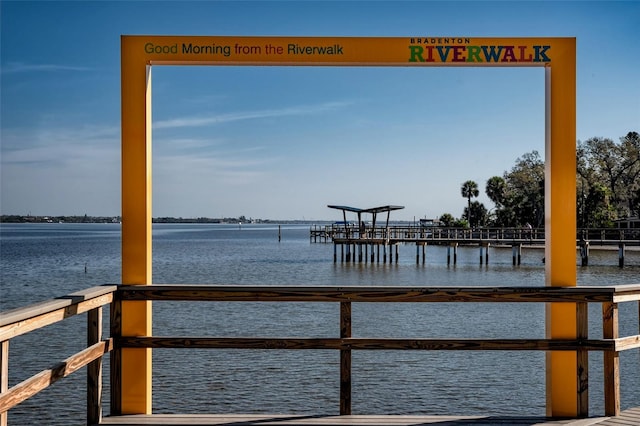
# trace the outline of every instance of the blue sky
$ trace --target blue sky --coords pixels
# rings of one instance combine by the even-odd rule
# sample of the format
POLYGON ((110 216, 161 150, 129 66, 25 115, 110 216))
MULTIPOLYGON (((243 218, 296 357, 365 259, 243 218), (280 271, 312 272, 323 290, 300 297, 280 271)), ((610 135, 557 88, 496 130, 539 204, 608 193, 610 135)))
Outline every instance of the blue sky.
MULTIPOLYGON (((153 67, 153 216, 210 217, 246 217, 269 219, 341 220, 327 203, 367 207, 390 204, 406 206, 391 218, 410 220, 449 213, 460 218, 467 202, 460 194, 460 185, 468 179, 478 182, 486 208, 494 207, 484 194, 486 180, 510 169, 521 155, 536 150, 544 157, 544 70, 538 68, 228 67, 153 67)), ((640 130, 640 1, 564 2, 301 1, 60 2, 1 1, 1 85, 1 213, 44 215, 119 215, 120 206, 120 34, 187 35, 382 36, 464 36, 473 37, 562 36, 577 37, 577 139, 599 136, 617 140, 628 132, 640 130)))

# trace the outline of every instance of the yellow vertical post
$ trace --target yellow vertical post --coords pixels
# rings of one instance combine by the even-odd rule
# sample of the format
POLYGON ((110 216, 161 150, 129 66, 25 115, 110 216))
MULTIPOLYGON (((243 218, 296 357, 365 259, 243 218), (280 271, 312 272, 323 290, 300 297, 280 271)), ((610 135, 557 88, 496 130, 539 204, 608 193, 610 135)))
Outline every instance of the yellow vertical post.
MULTIPOLYGON (((142 47, 136 40, 123 36, 121 40, 122 166, 122 278, 123 284, 150 285, 152 281, 151 255, 152 249, 151 228, 151 69, 140 54, 142 47)), ((151 397, 151 349, 126 348, 122 350, 121 363, 121 404, 122 414, 150 414, 152 410, 151 397)), ((151 301, 123 301, 121 321, 122 325, 122 336, 152 336, 151 323, 151 301)))
MULTIPOLYGON (((576 212, 575 208, 576 190, 576 83, 575 38, 555 39, 554 48, 557 54, 551 66, 547 68, 545 77, 547 106, 545 155, 546 161, 545 184, 545 236, 546 240, 545 253, 545 281, 547 286, 577 286, 576 257, 576 212)), ((579 414, 578 400, 580 389, 578 377, 578 361, 577 352, 554 351, 547 354, 547 415, 557 417, 573 417, 579 414)), ((547 338, 556 339, 576 339, 578 331, 576 303, 552 303, 547 306, 547 338)))

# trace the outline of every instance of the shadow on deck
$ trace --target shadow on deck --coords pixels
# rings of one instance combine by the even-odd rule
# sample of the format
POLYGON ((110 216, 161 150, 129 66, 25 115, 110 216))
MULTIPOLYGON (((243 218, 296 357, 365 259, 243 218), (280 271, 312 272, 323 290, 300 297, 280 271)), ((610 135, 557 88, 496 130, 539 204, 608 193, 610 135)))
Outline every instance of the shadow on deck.
POLYGON ((541 417, 471 416, 425 416, 403 415, 369 415, 325 416, 315 415, 311 416, 297 415, 247 415, 239 414, 217 415, 173 415, 169 414, 147 415, 127 415, 104 418, 100 425, 127 426, 142 425, 153 426, 171 425, 198 426, 212 425, 243 426, 319 426, 332 425, 337 426, 356 425, 367 426, 371 425, 384 426, 414 426, 427 425, 450 426, 477 426, 500 425, 525 426, 551 426, 555 425, 576 426, 585 426, 596 425, 603 426, 640 425, 640 407, 623 411, 618 417, 596 417, 580 419, 552 419, 541 417))

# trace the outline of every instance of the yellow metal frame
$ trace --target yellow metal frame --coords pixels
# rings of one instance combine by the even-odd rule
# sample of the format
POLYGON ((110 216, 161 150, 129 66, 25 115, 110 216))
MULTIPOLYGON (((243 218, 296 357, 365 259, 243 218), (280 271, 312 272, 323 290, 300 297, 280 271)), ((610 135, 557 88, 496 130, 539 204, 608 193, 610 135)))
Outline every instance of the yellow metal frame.
MULTIPOLYGON (((122 141, 122 281, 127 284, 152 285, 151 192, 151 65, 224 65, 247 66, 267 65, 330 66, 499 66, 545 66, 546 105, 545 178, 546 286, 576 286, 575 232, 576 226, 575 194, 576 92, 576 38, 487 38, 465 37, 255 37, 200 36, 121 36, 122 141)), ((547 355, 547 414, 554 416, 575 416, 583 413, 579 407, 578 358, 576 352, 552 352, 547 355)), ((122 349, 122 413, 151 413, 151 349, 122 349)), ((575 338, 578 334, 575 304, 549 304, 547 311, 547 338, 575 338)), ((151 335, 151 302, 122 302, 122 331, 124 335, 151 335)))

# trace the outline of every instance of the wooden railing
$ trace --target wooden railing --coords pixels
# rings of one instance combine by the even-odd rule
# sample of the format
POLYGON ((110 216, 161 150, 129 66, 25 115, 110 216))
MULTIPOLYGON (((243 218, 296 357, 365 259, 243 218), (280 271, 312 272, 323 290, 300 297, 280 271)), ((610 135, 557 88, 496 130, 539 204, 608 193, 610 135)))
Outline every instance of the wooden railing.
POLYGON ((102 410, 102 357, 114 348, 112 338, 102 339, 102 307, 113 302, 116 285, 95 287, 26 307, 0 313, 0 426, 8 425, 8 410, 38 393, 49 386, 83 367, 87 366, 87 424, 94 424, 100 421, 102 410), (23 381, 9 388, 8 383, 9 359, 9 342, 13 338, 83 313, 87 313, 87 347, 83 350, 23 381))
MULTIPOLYGON (((333 239, 341 240, 346 239, 362 239, 407 241, 424 240, 432 243, 447 242, 452 240, 474 242, 481 241, 506 242, 521 242, 536 241, 544 244, 545 236, 545 228, 537 228, 529 229, 520 227, 476 228, 426 227, 406 225, 400 226, 395 225, 386 227, 382 226, 360 228, 356 225, 335 225, 315 226, 310 227, 310 237, 313 242, 329 242, 333 239)), ((625 229, 611 228, 586 228, 576 230, 576 241, 589 241, 593 244, 609 244, 614 245, 622 242, 631 245, 640 245, 640 228, 625 229)))
POLYGON ((205 286, 201 285, 101 286, 42 303, 0 314, 0 365, 2 374, 0 400, 0 423, 7 425, 7 411, 51 384, 88 364, 87 407, 87 424, 97 424, 101 421, 102 356, 111 351, 111 415, 120 415, 121 399, 120 387, 121 363, 121 348, 166 348, 311 349, 340 351, 340 414, 351 414, 351 351, 356 350, 442 350, 575 351, 579 357, 576 379, 580 385, 578 408, 580 416, 588 416, 588 351, 603 351, 605 415, 618 415, 620 411, 620 379, 619 352, 640 347, 640 334, 620 337, 618 329, 618 303, 640 301, 640 284, 606 287, 351 287, 205 286), (353 338, 351 327, 351 305, 360 302, 399 303, 407 302, 500 303, 524 302, 545 303, 576 303, 577 339, 544 339, 528 338, 512 339, 450 338, 353 338), (340 317, 336 338, 215 337, 153 336, 126 336, 122 335, 120 318, 122 302, 131 300, 208 302, 225 301, 268 302, 319 302, 340 303, 340 317), (8 352, 10 339, 83 312, 88 312, 88 347, 53 367, 37 374, 12 387, 8 387, 8 352), (588 339, 588 303, 601 303, 603 339, 588 339), (111 336, 102 341, 102 306, 110 304, 111 336))

